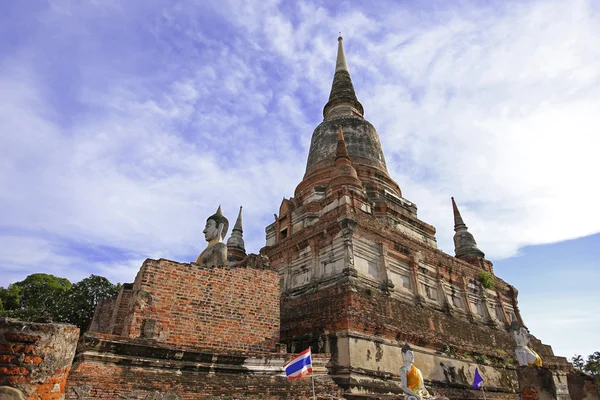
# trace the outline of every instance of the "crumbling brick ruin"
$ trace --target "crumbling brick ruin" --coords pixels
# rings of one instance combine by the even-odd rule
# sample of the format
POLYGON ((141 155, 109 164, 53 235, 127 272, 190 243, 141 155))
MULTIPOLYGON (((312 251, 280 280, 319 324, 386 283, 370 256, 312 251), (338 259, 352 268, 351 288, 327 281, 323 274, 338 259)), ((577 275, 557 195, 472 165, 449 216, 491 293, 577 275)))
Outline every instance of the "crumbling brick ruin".
POLYGON ((65 389, 79 334, 79 329, 75 326, 64 324, 38 323, 23 322, 6 318, 0 318, 0 399, 56 400, 64 398, 65 389))

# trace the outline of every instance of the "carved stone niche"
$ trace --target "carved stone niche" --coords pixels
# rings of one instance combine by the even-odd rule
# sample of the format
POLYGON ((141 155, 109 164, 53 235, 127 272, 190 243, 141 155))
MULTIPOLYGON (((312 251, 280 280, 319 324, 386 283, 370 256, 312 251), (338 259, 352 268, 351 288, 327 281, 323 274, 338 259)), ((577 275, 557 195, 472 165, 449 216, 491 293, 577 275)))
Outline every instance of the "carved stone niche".
POLYGON ((155 338, 156 335, 157 321, 153 319, 145 319, 142 321, 141 330, 141 337, 151 339, 155 338))

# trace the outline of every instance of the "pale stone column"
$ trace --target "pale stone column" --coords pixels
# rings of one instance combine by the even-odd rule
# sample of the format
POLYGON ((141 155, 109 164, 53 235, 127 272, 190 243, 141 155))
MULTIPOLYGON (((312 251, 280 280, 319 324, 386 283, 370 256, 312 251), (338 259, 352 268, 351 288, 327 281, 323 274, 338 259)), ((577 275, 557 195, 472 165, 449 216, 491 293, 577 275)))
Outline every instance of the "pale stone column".
POLYGON ((340 224, 343 243, 344 255, 344 267, 349 269, 354 270, 354 268, 353 236, 356 226, 356 221, 347 217, 343 217, 338 220, 340 224))
POLYGON ((284 266, 283 271, 284 283, 285 291, 289 291, 292 287, 292 281, 291 283, 292 278, 291 269, 291 262, 290 258, 287 254, 283 256, 284 260, 284 266))
POLYGON ((418 268, 419 262, 421 258, 421 252, 417 251, 413 253, 412 252, 409 264, 414 287, 414 292, 419 302, 423 299, 423 295, 420 288, 418 277, 418 268))
POLYGON ((445 284, 445 279, 442 277, 441 272, 439 266, 436 267, 437 273, 437 277, 438 289, 439 291, 441 296, 443 297, 442 306, 447 308, 448 310, 453 311, 454 307, 448 299, 448 295, 446 291, 445 284))
POLYGON ((386 292, 393 291, 394 285, 389 279, 387 271, 388 270, 387 255, 387 247, 381 242, 378 244, 380 256, 379 265, 379 272, 381 279, 382 285, 382 289, 386 292))
POLYGON ((321 266, 319 256, 319 248, 318 241, 312 238, 309 242, 310 251, 311 251, 312 260, 313 280, 318 280, 323 276, 324 272, 323 268, 321 266))
POLYGON ((510 317, 506 310, 502 296, 501 292, 497 289, 496 288, 496 292, 498 299, 499 305, 501 309, 502 313, 504 317, 504 321, 505 325, 509 325, 511 321, 510 317))
POLYGON ((461 280, 463 284, 463 288, 465 305, 465 309, 468 315, 472 318, 474 318, 473 312, 469 299, 468 290, 468 286, 465 275, 461 275, 461 280))
POLYGON ((492 315, 489 304, 486 290, 480 282, 479 285, 481 292, 481 296, 484 307, 487 313, 487 316, 488 322, 493 323, 494 325, 496 324, 495 320, 492 315))
POLYGON ((518 292, 517 290, 514 286, 510 285, 509 286, 511 290, 511 299, 513 307, 513 309, 518 321, 521 325, 525 325, 521 316, 520 311, 518 307, 518 299, 517 301, 518 292))

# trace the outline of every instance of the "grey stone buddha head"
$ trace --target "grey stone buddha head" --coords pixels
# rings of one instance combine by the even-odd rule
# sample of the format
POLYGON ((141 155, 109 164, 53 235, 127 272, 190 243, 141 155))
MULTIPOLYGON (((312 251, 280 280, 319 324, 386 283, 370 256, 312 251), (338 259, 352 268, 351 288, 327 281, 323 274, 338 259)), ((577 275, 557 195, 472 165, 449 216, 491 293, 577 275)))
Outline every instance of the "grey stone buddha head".
POLYGON ((206 241, 210 242, 216 240, 221 242, 226 235, 228 229, 229 223, 227 218, 223 216, 220 204, 216 213, 208 217, 206 223, 205 229, 203 231, 206 241))
POLYGON ((405 343, 401 350, 402 357, 405 364, 412 363, 414 362, 414 353, 412 349, 408 343, 405 343))

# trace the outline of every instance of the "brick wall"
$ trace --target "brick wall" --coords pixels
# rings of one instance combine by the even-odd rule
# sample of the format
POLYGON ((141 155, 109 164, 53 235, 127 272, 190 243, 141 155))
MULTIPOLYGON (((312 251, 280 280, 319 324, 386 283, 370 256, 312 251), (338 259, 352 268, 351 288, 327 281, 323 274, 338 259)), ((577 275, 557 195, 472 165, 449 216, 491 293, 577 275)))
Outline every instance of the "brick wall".
POLYGON ((348 313, 348 306, 350 302, 350 293, 345 286, 337 286, 315 292, 311 295, 294 298, 281 297, 281 341, 288 344, 288 351, 301 351, 308 347, 308 343, 293 349, 289 346, 294 338, 302 338, 309 334, 317 335, 326 332, 338 332, 347 330, 349 326, 348 313))
MULTIPOLYGON (((69 387, 66 394, 66 399, 80 400, 104 398, 111 399, 162 399, 166 400, 226 399, 312 399, 312 388, 310 378, 299 379, 290 381, 284 377, 262 376, 258 375, 218 374, 210 375, 188 371, 161 370, 110 364, 90 363, 77 364, 72 373, 73 379, 69 379, 69 387)), ((320 394, 329 393, 341 395, 343 391, 327 376, 315 377, 315 390, 320 394)))
MULTIPOLYGON (((115 305, 108 330, 107 328, 105 333, 109 333, 118 335, 122 335, 127 317, 129 309, 129 304, 132 296, 133 284, 127 283, 122 286, 120 291, 117 297, 115 305)), ((105 332, 103 330, 97 332, 105 332)))
POLYGON ((493 329, 484 325, 470 323, 433 309, 415 306, 387 296, 376 290, 360 289, 351 293, 351 300, 349 307, 350 330, 404 342, 405 341, 424 347, 441 350, 447 345, 455 347, 457 351, 461 353, 484 354, 488 356, 502 356, 506 354, 511 358, 515 345, 514 340, 509 333, 504 330, 493 329), (498 349, 505 352, 499 354, 498 349))
MULTIPOLYGON (((364 288, 347 282, 341 286, 318 290, 315 294, 294 298, 282 297, 281 308, 281 341, 289 344, 295 340, 317 340, 318 336, 324 332, 337 332, 347 330, 401 342, 407 341, 418 346, 441 350, 447 345, 454 347, 458 353, 484 354, 488 356, 512 359, 515 344, 508 332, 465 321, 436 310, 412 305, 386 295, 377 290, 364 288)), ((313 348, 318 348, 317 343, 312 343, 313 348)), ((295 352, 299 348, 289 348, 295 352)))
POLYGON ((0 386, 6 385, 20 390, 28 400, 54 400, 63 398, 67 378, 75 352, 79 331, 75 326, 63 324, 48 324, 24 322, 6 318, 0 318, 0 386))
POLYGON ((567 375, 569 393, 572 400, 600 400, 600 388, 595 379, 588 375, 582 373, 572 372, 567 375))
POLYGON ((206 267, 163 260, 148 260, 144 262, 133 285, 124 334, 131 338, 145 338, 167 343, 229 351, 273 351, 279 337, 279 276, 275 270, 259 265, 250 266, 243 263, 234 266, 206 267))
POLYGON ((115 307, 116 303, 116 299, 106 299, 99 302, 96 307, 95 311, 89 326, 88 331, 92 332, 107 333, 112 333, 110 326, 111 321, 115 307))
MULTIPOLYGON (((310 377, 288 381, 283 372, 283 364, 294 356, 290 354, 232 355, 187 350, 160 343, 146 343, 142 340, 85 334, 67 384, 66 399, 158 399, 167 400, 190 399, 312 399, 312 386, 310 377)), ((342 391, 327 374, 326 365, 329 359, 329 354, 314 357, 315 389, 322 400, 324 395, 342 396, 342 391)))

